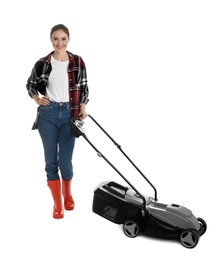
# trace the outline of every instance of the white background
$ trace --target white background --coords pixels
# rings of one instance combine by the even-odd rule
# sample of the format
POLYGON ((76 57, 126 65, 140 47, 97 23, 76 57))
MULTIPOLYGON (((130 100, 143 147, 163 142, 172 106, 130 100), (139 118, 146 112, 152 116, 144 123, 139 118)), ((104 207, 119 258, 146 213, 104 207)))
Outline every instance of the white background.
MULTIPOLYGON (((0 233, 1 243, 0 258, 5 260, 18 259, 121 259, 194 259, 209 258, 213 252, 217 256, 221 255, 221 180, 220 182, 222 147, 221 100, 222 38, 221 34, 222 16, 221 1, 209 0, 164 1, 126 0, 110 1, 100 0, 22 1, 8 1, 1 4, 1 136, 1 170, 0 193, 0 233), (96 153, 83 138, 77 139, 73 160, 75 175, 72 188, 76 206, 74 211, 65 213, 65 219, 55 221, 52 217, 52 198, 46 182, 42 144, 37 131, 30 131, 36 112, 36 104, 28 97, 25 85, 34 63, 52 50, 49 35, 51 28, 58 23, 63 23, 70 29, 71 37, 68 50, 81 56, 86 63, 90 90, 90 101, 86 109, 110 134, 121 145, 123 149, 155 185, 158 191, 159 203, 178 203, 191 209, 195 216, 205 219, 208 225, 208 231, 200 240, 196 248, 189 250, 176 242, 154 239, 141 236, 134 239, 127 238, 122 231, 122 227, 106 220, 92 212, 93 190, 103 180, 112 180, 126 184, 104 160, 98 158, 96 153)), ((138 176, 136 171, 129 165, 121 154, 88 117, 85 121, 85 127, 88 137, 140 191, 153 197, 153 192, 138 176)))

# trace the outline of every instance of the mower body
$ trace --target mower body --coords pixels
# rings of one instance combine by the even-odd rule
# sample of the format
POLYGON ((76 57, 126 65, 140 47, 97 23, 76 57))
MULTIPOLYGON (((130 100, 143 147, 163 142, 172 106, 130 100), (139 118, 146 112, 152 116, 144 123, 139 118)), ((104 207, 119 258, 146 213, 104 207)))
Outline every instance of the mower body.
POLYGON ((178 239, 185 247, 192 248, 197 244, 201 235, 206 231, 206 223, 201 219, 194 216, 191 210, 187 209, 187 208, 177 204, 164 204, 157 202, 152 198, 143 194, 146 200, 146 208, 145 213, 142 206, 143 201, 139 195, 130 187, 122 185, 112 181, 106 181, 99 184, 94 191, 93 206, 93 212, 117 224, 122 224, 124 232, 128 237, 136 237, 140 232, 144 235, 167 239, 178 239))

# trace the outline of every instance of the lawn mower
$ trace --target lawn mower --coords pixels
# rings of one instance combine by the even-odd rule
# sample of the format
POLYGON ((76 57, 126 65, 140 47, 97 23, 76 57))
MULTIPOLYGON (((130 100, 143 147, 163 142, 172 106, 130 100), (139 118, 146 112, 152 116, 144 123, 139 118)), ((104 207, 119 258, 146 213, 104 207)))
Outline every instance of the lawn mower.
POLYGON ((193 215, 192 211, 185 207, 174 203, 169 204, 159 203, 157 197, 157 191, 154 185, 149 180, 126 154, 121 147, 101 126, 92 116, 88 115, 92 120, 109 138, 117 147, 153 189, 155 193, 153 197, 148 196, 139 192, 137 188, 129 182, 127 178, 97 149, 91 142, 85 134, 85 130, 83 126, 84 122, 79 120, 72 121, 72 126, 74 134, 77 138, 81 136, 90 144, 97 153, 97 155, 105 160, 125 181, 129 185, 124 185, 111 181, 103 181, 95 188, 92 208, 93 212, 110 221, 117 224, 123 225, 123 231, 127 237, 133 238, 140 234, 148 236, 166 239, 172 239, 180 241, 183 246, 187 248, 193 248, 197 245, 200 238, 207 230, 207 223, 201 218, 197 218, 193 215))

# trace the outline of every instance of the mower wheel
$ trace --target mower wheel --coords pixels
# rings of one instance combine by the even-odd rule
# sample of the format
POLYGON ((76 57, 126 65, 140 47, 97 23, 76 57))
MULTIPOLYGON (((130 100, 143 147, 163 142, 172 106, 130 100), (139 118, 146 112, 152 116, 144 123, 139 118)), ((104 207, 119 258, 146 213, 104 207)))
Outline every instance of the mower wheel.
POLYGON ((140 232, 140 225, 137 220, 131 219, 126 220, 123 224, 123 230, 126 236, 131 237, 129 238, 133 238, 137 236, 140 232))
POLYGON ((198 243, 199 238, 196 232, 194 231, 196 230, 186 230, 182 232, 180 236, 180 241, 183 246, 187 248, 194 248, 198 243))
POLYGON ((197 219, 201 226, 202 224, 204 231, 201 235, 201 236, 205 233, 207 229, 207 225, 205 221, 201 218, 197 218, 197 219))

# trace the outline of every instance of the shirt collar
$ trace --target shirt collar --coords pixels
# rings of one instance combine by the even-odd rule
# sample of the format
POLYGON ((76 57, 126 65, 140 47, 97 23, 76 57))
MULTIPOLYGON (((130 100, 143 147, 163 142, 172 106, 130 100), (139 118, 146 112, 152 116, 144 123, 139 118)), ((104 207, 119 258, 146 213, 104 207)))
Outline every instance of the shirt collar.
MULTIPOLYGON (((51 57, 54 52, 53 50, 52 52, 48 54, 45 58, 43 58, 46 63, 50 64, 51 62, 51 57)), ((72 55, 68 50, 67 53, 68 54, 70 63, 72 63, 74 59, 72 55)))

